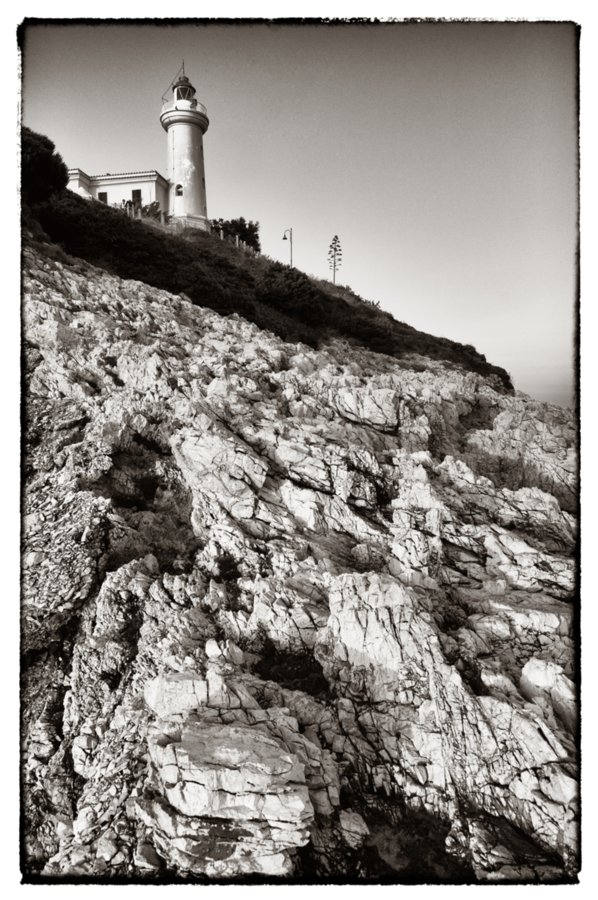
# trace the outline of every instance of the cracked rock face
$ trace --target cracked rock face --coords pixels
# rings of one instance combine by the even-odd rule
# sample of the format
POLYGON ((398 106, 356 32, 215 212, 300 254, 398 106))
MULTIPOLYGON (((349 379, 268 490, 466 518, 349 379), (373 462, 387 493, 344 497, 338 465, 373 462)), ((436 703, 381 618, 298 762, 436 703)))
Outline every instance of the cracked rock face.
POLYGON ((222 317, 164 292, 84 266, 70 267, 24 249, 24 315, 27 374, 22 602, 23 872, 28 876, 146 881, 268 879, 353 882, 489 882, 574 880, 579 867, 575 634, 576 463, 575 424, 569 412, 525 397, 501 394, 482 376, 440 363, 390 358, 336 341, 318 351, 283 341, 236 316, 222 317))

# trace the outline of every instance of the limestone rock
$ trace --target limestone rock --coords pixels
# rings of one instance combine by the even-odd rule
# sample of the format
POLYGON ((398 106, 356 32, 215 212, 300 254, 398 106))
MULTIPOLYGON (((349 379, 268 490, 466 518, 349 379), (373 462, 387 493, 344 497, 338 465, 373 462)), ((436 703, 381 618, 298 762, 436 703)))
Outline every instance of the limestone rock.
POLYGON ((23 513, 23 856, 26 875, 107 880, 289 878, 366 882, 385 880, 488 882, 574 880, 579 867, 576 670, 576 429, 571 412, 500 390, 492 380, 441 361, 412 356, 396 359, 334 340, 317 349, 287 343, 236 315, 224 316, 138 282, 125 281, 80 263, 64 264, 24 244, 24 344, 27 372, 23 513))
POLYGON ((339 822, 345 840, 351 848, 356 849, 362 845, 369 833, 369 830, 361 815, 351 810, 341 810, 339 817, 339 822))

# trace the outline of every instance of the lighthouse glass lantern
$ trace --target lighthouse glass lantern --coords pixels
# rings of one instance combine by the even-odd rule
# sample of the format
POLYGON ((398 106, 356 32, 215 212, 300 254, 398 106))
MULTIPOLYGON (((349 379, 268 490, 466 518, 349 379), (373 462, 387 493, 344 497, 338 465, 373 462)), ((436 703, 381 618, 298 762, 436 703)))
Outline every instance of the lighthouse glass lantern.
POLYGON ((195 94, 195 88, 191 85, 186 75, 182 75, 174 85, 174 89, 175 101, 182 100, 192 100, 195 94))

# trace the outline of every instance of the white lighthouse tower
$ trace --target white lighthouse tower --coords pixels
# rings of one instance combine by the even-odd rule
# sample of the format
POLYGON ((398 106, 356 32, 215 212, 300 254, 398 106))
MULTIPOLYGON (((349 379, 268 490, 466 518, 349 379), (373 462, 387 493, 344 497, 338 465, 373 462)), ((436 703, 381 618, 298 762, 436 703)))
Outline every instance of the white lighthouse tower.
POLYGON ((160 119, 162 126, 167 131, 168 145, 168 166, 169 194, 168 213, 183 224, 209 231, 207 215, 206 193, 203 148, 203 136, 209 125, 206 107, 195 99, 195 89, 183 71, 173 85, 173 97, 164 104, 160 119))

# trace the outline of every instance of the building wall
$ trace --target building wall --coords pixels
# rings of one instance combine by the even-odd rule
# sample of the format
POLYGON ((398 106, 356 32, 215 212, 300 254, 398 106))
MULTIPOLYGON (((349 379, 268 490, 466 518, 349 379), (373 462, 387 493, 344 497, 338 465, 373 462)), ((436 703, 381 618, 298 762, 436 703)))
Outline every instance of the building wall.
POLYGON ((155 187, 156 194, 156 198, 159 202, 160 208, 163 211, 167 214, 169 205, 169 190, 168 185, 166 185, 156 182, 155 187))
POLYGON ((97 200, 99 193, 107 193, 107 205, 115 204, 120 205, 123 200, 128 201, 133 199, 133 191, 141 190, 141 204, 146 205, 158 200, 162 209, 166 209, 165 192, 155 180, 135 181, 124 179, 103 184, 99 181, 93 184, 93 195, 97 200))
POLYGON ((86 198, 89 198, 93 196, 90 181, 81 173, 70 175, 67 185, 68 189, 86 198))
POLYGON ((107 196, 106 201, 107 205, 116 205, 120 206, 123 200, 128 201, 133 199, 133 191, 141 189, 141 205, 147 205, 157 200, 162 211, 168 212, 168 187, 156 178, 150 179, 135 180, 124 176, 120 178, 111 178, 104 181, 102 177, 86 179, 80 175, 75 175, 70 178, 67 187, 82 196, 99 199, 99 194, 104 192, 107 196))

